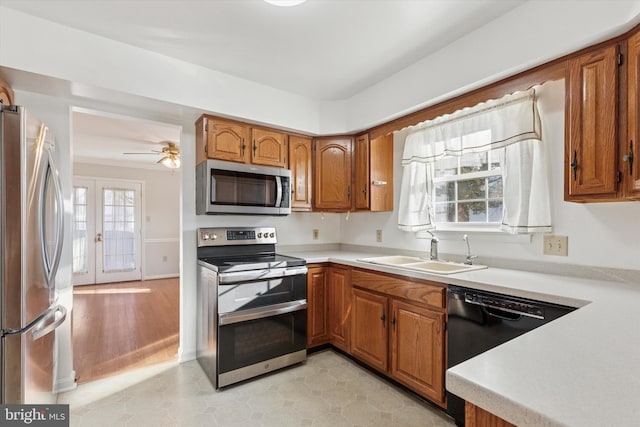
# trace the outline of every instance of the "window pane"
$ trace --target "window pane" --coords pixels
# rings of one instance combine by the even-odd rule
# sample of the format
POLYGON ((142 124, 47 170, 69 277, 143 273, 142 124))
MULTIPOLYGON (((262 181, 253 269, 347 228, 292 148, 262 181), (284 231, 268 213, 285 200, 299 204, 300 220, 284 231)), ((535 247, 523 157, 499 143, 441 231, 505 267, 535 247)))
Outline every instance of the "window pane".
POLYGON ((461 200, 482 199, 486 199, 485 192, 485 180, 483 177, 478 179, 459 181, 458 184, 458 199, 461 200))
POLYGON ((497 201, 489 201, 488 204, 489 205, 488 220, 490 222, 501 222, 503 213, 503 200, 497 201))
POLYGON ((103 262, 105 272, 120 271, 128 271, 136 268, 135 259, 136 254, 135 247, 135 191, 131 190, 117 189, 104 189, 103 228, 104 232, 103 251, 104 255, 103 262), (106 202, 109 200, 113 201, 111 205, 106 202))
POLYGON ((72 273, 87 273, 87 267, 88 237, 86 231, 87 224, 86 195, 89 188, 83 187, 74 187, 73 195, 73 208, 74 210, 72 228, 73 228, 73 243, 72 247, 73 255, 72 273))
POLYGON ((436 199, 437 202, 455 201, 455 182, 443 182, 441 183, 436 183, 435 187, 436 199))
POLYGON ((436 222, 455 222, 455 203, 437 203, 435 208, 436 212, 436 222))
POLYGON ((447 157, 437 161, 435 164, 435 177, 452 176, 457 175, 458 161, 458 157, 447 157))
POLYGON ((482 153, 472 153, 466 154, 461 157, 460 164, 460 172, 461 174, 480 171, 484 171, 488 169, 488 155, 487 151, 482 153))
POLYGON ((485 202, 460 202, 458 205, 458 222, 486 222, 487 218, 486 210, 486 206, 485 202))
POLYGON ((502 198, 503 194, 502 177, 500 176, 488 177, 488 198, 493 199, 498 198, 502 198))
POLYGON ((495 170, 500 168, 500 153, 505 149, 503 148, 499 148, 501 149, 497 149, 489 151, 490 165, 490 170, 495 170))

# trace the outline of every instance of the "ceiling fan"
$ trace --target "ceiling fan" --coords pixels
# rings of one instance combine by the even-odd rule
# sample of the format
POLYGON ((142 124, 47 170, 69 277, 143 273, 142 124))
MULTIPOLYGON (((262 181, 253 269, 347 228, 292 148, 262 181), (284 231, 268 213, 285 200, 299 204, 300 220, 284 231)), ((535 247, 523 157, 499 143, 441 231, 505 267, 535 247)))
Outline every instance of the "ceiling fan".
POLYGON ((172 169, 176 169, 180 167, 181 163, 180 154, 180 149, 175 143, 171 142, 166 142, 167 146, 163 147, 161 151, 155 150, 151 150, 148 152, 126 152, 122 154, 129 155, 147 155, 151 154, 153 155, 160 154, 164 156, 156 163, 161 164, 168 168, 172 169))

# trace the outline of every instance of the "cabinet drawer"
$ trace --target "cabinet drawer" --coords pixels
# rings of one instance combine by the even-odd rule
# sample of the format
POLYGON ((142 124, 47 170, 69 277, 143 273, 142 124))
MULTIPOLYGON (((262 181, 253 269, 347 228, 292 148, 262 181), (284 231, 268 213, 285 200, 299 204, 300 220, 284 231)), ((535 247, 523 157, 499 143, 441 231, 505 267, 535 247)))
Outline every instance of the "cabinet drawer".
POLYGON ((356 287, 372 290, 392 296, 419 303, 441 308, 445 307, 446 288, 442 285, 431 283, 424 281, 415 281, 357 270, 352 270, 352 285, 356 287))

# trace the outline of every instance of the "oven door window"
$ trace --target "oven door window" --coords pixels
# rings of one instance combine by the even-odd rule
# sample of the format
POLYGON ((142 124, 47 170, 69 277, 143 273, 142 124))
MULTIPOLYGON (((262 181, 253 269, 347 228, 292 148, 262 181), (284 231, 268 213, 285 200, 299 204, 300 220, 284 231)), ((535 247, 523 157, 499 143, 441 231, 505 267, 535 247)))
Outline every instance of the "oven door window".
POLYGON ((275 176, 247 173, 242 172, 211 169, 211 204, 216 205, 252 206, 267 207, 275 207, 277 199, 277 182, 275 176))
POLYGON ((218 344, 218 353, 219 373, 223 373, 305 349, 306 345, 306 309, 293 312, 254 320, 226 325, 219 327, 218 344))

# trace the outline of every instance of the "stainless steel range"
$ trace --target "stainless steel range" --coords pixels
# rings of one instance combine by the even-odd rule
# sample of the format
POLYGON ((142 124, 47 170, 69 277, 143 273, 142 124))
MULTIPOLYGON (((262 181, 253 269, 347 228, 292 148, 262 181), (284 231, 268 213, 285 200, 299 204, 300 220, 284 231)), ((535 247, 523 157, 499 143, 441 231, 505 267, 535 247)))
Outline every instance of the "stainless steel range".
POLYGON ((215 387, 220 388, 265 373, 304 361, 306 357, 306 320, 307 300, 305 259, 275 254, 276 230, 271 227, 239 227, 235 228, 198 228, 198 330, 197 359, 215 387))

